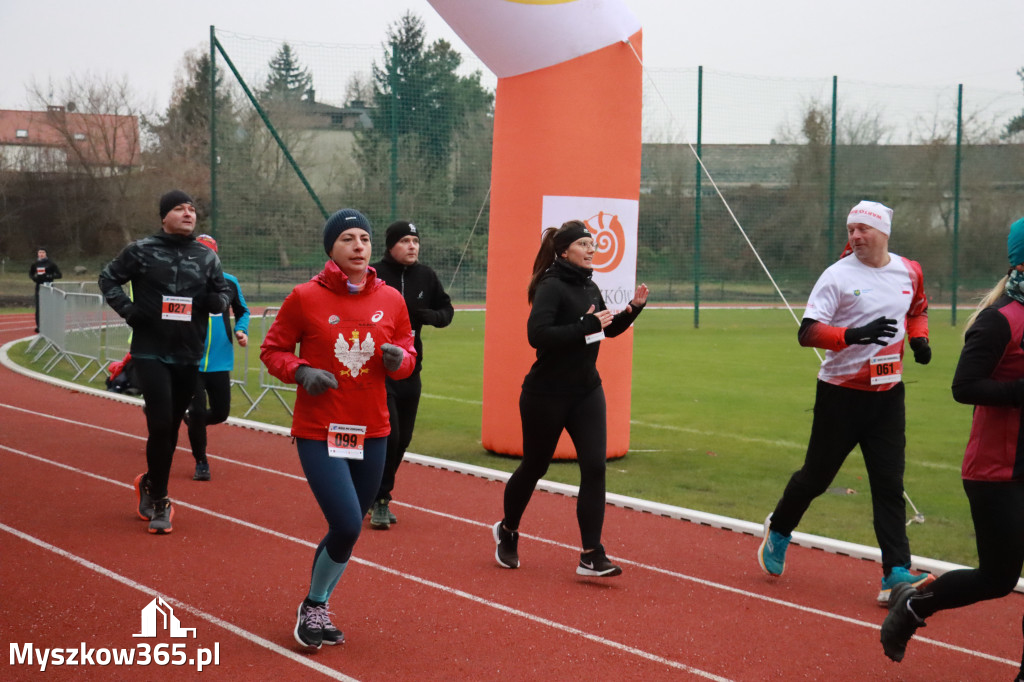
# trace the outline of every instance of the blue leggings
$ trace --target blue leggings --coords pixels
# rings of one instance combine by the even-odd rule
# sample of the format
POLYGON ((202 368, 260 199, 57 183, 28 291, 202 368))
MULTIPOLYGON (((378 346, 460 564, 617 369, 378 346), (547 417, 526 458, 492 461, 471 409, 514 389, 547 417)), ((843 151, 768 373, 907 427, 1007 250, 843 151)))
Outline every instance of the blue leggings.
POLYGON ((348 561, 361 530, 363 518, 371 506, 380 484, 386 456, 387 437, 364 439, 364 460, 356 460, 328 457, 327 441, 296 438, 296 444, 301 464, 309 486, 328 523, 328 531, 318 546, 314 560, 325 550, 332 561, 340 564, 348 561))

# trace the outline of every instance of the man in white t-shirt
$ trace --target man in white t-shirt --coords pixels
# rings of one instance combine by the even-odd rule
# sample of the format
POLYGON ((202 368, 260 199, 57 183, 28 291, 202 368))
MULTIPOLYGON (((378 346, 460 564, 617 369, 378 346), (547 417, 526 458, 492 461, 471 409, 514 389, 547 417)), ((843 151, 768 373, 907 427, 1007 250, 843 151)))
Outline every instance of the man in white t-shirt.
POLYGON ((846 219, 849 241, 841 259, 823 271, 811 292, 798 334, 800 345, 827 350, 819 371, 811 433, 803 467, 792 475, 773 513, 765 520, 764 539, 757 553, 760 566, 768 575, 782 576, 790 536, 813 500, 826 491, 854 446, 861 446, 870 483, 875 531, 882 555, 883 576, 877 602, 886 607, 891 588, 902 582, 920 587, 932 579, 931 575, 910 572, 911 555, 907 536, 903 480, 905 461, 905 413, 902 375, 904 340, 908 338, 916 363, 927 364, 932 357, 928 341, 927 305, 920 264, 887 251, 893 210, 873 201, 860 201, 846 219))

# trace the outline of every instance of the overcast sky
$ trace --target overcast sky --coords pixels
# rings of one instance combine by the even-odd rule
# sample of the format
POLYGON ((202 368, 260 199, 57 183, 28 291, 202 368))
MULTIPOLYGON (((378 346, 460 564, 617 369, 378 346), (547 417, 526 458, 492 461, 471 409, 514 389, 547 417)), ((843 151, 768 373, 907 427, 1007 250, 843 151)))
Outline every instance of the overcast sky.
MULTIPOLYGON (((644 62, 648 69, 695 68, 780 78, 829 78, 870 83, 927 86, 965 86, 965 92, 982 90, 1021 93, 1024 87, 1015 72, 1024 65, 1024 0, 861 0, 854 2, 811 0, 720 0, 716 2, 687 2, 683 0, 625 0, 644 28, 644 62)), ((187 49, 207 49, 210 24, 221 30, 298 42, 380 45, 388 26, 409 9, 425 20, 429 39, 446 38, 460 51, 469 52, 426 0, 293 0, 177 0, 167 3, 135 0, 0 0, 0 108, 23 108, 26 104, 26 85, 33 79, 63 81, 70 73, 126 76, 143 101, 161 113, 166 107, 174 78, 187 49)))

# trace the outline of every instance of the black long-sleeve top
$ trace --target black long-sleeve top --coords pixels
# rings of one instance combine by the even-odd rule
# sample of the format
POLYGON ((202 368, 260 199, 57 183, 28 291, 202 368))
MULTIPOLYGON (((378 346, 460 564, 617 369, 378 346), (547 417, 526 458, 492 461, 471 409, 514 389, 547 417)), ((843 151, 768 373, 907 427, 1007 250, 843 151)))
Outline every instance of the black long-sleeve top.
POLYGON ((405 300, 414 335, 414 347, 417 353, 414 373, 421 372, 423 359, 423 347, 421 337, 421 331, 424 324, 440 328, 448 326, 453 319, 454 311, 450 298, 433 269, 418 262, 407 266, 399 263, 387 252, 382 260, 372 265, 380 279, 390 286, 399 290, 405 300))
POLYGON ((193 236, 173 235, 161 232, 128 244, 100 273, 98 283, 106 301, 132 328, 131 354, 135 358, 154 359, 171 364, 197 365, 203 353, 209 313, 224 313, 231 296, 231 290, 224 277, 219 259, 213 250, 197 242, 193 236), (166 296, 193 299, 189 321, 166 319, 166 296), (123 285, 131 282, 134 300, 124 291, 123 285))
MULTIPOLYGON (((602 383, 596 366, 600 342, 587 343, 586 336, 602 331, 599 320, 587 312, 592 305, 595 312, 607 309, 600 291, 591 278, 592 271, 575 266, 557 257, 538 283, 527 325, 528 342, 537 350, 537 358, 524 380, 522 389, 533 392, 564 394, 580 394, 588 392, 602 383)), ((644 308, 630 304, 631 311, 624 310, 616 315, 610 325, 603 330, 606 337, 612 338, 624 332, 644 308)))

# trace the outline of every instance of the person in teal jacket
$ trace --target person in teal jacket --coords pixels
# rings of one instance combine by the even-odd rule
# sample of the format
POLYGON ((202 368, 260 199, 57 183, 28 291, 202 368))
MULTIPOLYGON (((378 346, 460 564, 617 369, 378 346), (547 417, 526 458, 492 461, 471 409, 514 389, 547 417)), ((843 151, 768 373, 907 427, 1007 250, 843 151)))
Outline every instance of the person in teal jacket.
MULTIPOLYGON (((234 365, 234 339, 242 348, 247 345, 250 313, 237 278, 225 272, 224 277, 232 292, 230 307, 235 319, 233 331, 227 313, 210 315, 203 355, 200 361, 197 388, 191 404, 185 416, 192 453, 196 463, 193 481, 210 481, 211 475, 206 451, 207 443, 206 427, 222 423, 229 417, 231 401, 231 387, 230 374, 234 365)), ((202 234, 195 239, 217 252, 217 243, 211 235, 202 234)))

